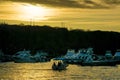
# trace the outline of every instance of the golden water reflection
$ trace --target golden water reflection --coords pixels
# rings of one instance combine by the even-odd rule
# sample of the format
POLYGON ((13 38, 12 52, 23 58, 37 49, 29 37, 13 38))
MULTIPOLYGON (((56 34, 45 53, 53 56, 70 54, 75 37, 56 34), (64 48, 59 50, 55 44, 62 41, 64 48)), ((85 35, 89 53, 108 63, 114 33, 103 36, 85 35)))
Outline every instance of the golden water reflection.
POLYGON ((7 80, 90 80, 88 79, 97 80, 103 80, 110 79, 108 80, 115 79, 120 79, 120 73, 119 69, 120 71, 120 67, 119 65, 115 67, 110 67, 112 66, 108 67, 107 66, 103 67, 93 67, 87 66, 89 67, 83 67, 79 65, 69 65, 67 69, 68 70, 62 71, 54 71, 51 69, 51 65, 53 65, 49 62, 45 63, 0 63, 0 79, 7 80))

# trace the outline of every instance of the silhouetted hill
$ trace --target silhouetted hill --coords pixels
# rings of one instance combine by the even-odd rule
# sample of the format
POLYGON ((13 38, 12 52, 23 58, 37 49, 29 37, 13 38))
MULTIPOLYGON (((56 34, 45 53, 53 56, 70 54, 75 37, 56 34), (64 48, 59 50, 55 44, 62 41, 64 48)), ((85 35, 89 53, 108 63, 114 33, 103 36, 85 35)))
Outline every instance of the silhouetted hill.
POLYGON ((93 47, 96 54, 104 54, 105 50, 112 50, 113 52, 117 49, 120 48, 120 33, 116 32, 100 31, 86 31, 77 29, 75 30, 69 30, 66 28, 62 28, 46 26, 39 26, 21 25, 16 25, 0 24, 0 49, 1 49, 7 54, 13 54, 18 51, 21 50, 25 49, 29 49, 33 51, 33 52, 36 50, 43 50, 47 52, 50 52, 48 53, 53 55, 53 56, 65 54, 68 48, 69 49, 75 49, 76 51, 81 48, 93 47))

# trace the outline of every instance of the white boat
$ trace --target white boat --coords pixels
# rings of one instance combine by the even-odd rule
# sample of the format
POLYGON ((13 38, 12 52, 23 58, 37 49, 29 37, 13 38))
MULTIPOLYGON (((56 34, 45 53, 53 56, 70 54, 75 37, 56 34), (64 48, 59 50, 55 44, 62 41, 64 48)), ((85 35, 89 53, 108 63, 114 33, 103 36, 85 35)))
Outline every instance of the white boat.
POLYGON ((15 55, 14 53, 13 58, 14 62, 19 63, 32 63, 37 61, 35 60, 34 57, 31 56, 30 51, 31 50, 25 50, 25 49, 22 51, 18 51, 15 55))
POLYGON ((86 49, 82 49, 77 52, 79 53, 74 53, 73 49, 71 52, 69 50, 67 53, 64 57, 58 58, 55 60, 59 59, 57 60, 62 60, 67 63, 76 64, 78 64, 86 66, 115 66, 116 65, 116 61, 112 59, 114 58, 113 57, 110 51, 107 51, 105 55, 106 56, 98 56, 94 54, 93 53, 93 48, 90 48, 86 49), (69 54, 71 55, 68 55, 69 54))
POLYGON ((41 62, 45 62, 50 60, 46 57, 49 55, 45 52, 38 50, 40 51, 37 51, 35 55, 31 55, 30 52, 32 51, 28 50, 25 50, 25 49, 22 51, 18 51, 15 55, 14 53, 13 58, 14 62, 19 63, 28 63, 41 62))
POLYGON ((83 66, 115 66, 116 65, 116 61, 112 59, 110 60, 111 59, 107 59, 104 57, 105 58, 101 60, 96 56, 98 58, 95 58, 95 55, 90 55, 88 56, 87 56, 85 60, 80 64, 83 66))
POLYGON ((119 49, 115 52, 114 59, 115 61, 116 59, 116 63, 119 64, 120 64, 120 49, 119 49))
POLYGON ((113 56, 110 50, 108 50, 107 52, 106 50, 105 57, 110 60, 113 59, 113 56))
POLYGON ((44 62, 49 61, 48 57, 47 59, 48 53, 44 52, 40 50, 38 51, 37 51, 35 55, 33 57, 35 58, 36 62, 44 62))
POLYGON ((93 53, 93 48, 90 48, 86 49, 81 49, 77 52, 79 53, 75 53, 75 50, 68 50, 66 55, 62 57, 54 58, 54 60, 61 60, 67 63, 72 64, 81 64, 82 61, 88 56, 92 55, 93 53))

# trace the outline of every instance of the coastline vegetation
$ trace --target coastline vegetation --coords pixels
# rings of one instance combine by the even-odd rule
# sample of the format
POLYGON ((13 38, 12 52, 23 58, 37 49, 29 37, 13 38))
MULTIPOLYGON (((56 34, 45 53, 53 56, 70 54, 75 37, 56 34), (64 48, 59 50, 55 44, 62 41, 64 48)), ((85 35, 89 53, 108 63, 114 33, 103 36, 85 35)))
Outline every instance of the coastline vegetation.
POLYGON ((30 53, 34 55, 35 51, 40 50, 42 50, 49 53, 49 56, 53 57, 56 56, 64 55, 68 49, 75 49, 76 51, 79 49, 84 48, 93 47, 94 49, 95 54, 104 54, 106 50, 111 50, 113 54, 118 49, 120 49, 120 34, 119 32, 101 31, 86 31, 78 29, 70 30, 66 29, 68 28, 53 27, 45 25, 44 26, 40 26, 22 25, 24 24, 18 25, 0 24, 0 48, 5 54, 9 54, 11 55, 19 51, 24 49, 33 51, 30 53))

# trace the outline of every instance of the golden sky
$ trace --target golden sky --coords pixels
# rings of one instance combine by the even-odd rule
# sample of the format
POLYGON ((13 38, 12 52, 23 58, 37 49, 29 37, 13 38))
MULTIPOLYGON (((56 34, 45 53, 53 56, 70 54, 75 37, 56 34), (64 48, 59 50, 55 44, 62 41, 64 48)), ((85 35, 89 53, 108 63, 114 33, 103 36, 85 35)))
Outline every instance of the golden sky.
POLYGON ((78 29, 91 30, 95 30, 112 31, 116 31, 120 32, 120 0, 0 0, 0 22, 5 22, 11 24, 19 24, 21 23, 28 24, 41 25, 60 26, 64 26, 70 29, 78 29), (32 22, 34 23, 31 23, 32 22))

